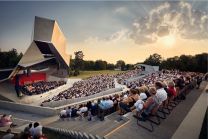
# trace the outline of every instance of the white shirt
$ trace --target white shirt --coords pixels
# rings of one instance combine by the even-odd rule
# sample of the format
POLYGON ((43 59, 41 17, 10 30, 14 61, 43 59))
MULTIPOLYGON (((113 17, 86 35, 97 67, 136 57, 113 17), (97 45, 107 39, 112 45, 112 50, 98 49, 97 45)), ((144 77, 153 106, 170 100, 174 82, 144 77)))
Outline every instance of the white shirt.
POLYGON ((34 136, 37 136, 42 135, 42 126, 40 124, 38 127, 34 128, 34 136))
POLYGON ((140 99, 133 105, 137 108, 136 109, 138 112, 142 110, 143 109, 144 101, 140 99))
POLYGON ((87 107, 84 107, 80 108, 80 111, 81 113, 89 111, 88 110, 88 108, 87 107))
POLYGON ((114 104, 112 100, 108 99, 110 100, 106 100, 106 104, 108 108, 112 108, 114 104))
POLYGON ((160 104, 167 99, 167 92, 163 89, 165 88, 161 88, 157 90, 156 93, 156 97, 157 99, 159 104, 160 104))
POLYGON ((66 110, 61 110, 60 115, 62 116, 66 116, 67 115, 66 110))
POLYGON ((32 136, 34 136, 34 127, 31 127, 29 130, 32 136))

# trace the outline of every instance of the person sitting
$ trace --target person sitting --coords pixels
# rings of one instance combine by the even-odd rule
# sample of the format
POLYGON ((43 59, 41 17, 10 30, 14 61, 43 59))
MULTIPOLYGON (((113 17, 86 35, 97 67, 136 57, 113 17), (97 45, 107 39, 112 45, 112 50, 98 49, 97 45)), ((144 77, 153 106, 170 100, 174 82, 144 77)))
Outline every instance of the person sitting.
POLYGON ((106 99, 106 108, 109 109, 113 107, 114 106, 114 102, 108 97, 106 99))
POLYGON ((71 111, 72 109, 71 114, 71 118, 73 118, 77 116, 77 110, 78 112, 77 108, 73 107, 72 107, 71 111))
POLYGON ((88 107, 87 109, 86 105, 81 104, 79 107, 79 110, 78 108, 77 114, 80 118, 81 120, 84 116, 84 113, 88 111, 88 107))
POLYGON ((103 97, 102 100, 98 101, 101 103, 98 104, 99 108, 99 109, 104 110, 106 110, 108 108, 106 98, 103 97))
MULTIPOLYGON (((31 128, 30 128, 29 129, 30 134, 33 136, 34 136, 34 125, 31 123, 29 123, 32 124, 31 128)), ((29 127, 31 126, 29 124, 29 127)))
POLYGON ((30 132, 30 130, 32 127, 32 123, 29 124, 29 125, 25 127, 24 132, 30 132))
POLYGON ((150 114, 154 114, 155 110, 156 112, 159 107, 158 100, 157 101, 157 97, 158 96, 154 95, 150 97, 145 101, 145 103, 143 105, 143 109, 142 113, 136 113, 138 114, 133 116, 135 116, 141 121, 146 121, 146 120, 150 114))
POLYGON ((62 120, 67 117, 67 112, 65 107, 62 111, 61 109, 60 116, 60 117, 62 120))
POLYGON ((22 139, 32 139, 33 135, 31 131, 31 130, 33 127, 32 128, 32 123, 31 123, 26 127, 25 128, 23 132, 21 132, 20 137, 22 139))
POLYGON ((66 114, 68 118, 71 118, 72 108, 71 109, 70 105, 66 111, 66 114))
POLYGON ((156 88, 154 87, 150 87, 149 90, 150 95, 152 96, 156 94, 156 88))
POLYGON ((130 89, 129 95, 125 98, 119 103, 119 109, 120 107, 119 111, 120 109, 119 114, 121 115, 126 112, 131 112, 131 109, 130 109, 139 98, 139 95, 137 94, 137 90, 133 89, 130 89))
POLYGON ((139 100, 137 100, 137 101, 131 109, 137 108, 136 109, 136 115, 138 116, 141 112, 143 110, 143 106, 146 99, 147 99, 147 95, 145 93, 141 93, 139 96, 139 100))
POLYGON ((14 136, 15 135, 11 133, 11 129, 10 128, 5 132, 8 133, 1 138, 4 139, 12 139, 14 136))
POLYGON ((177 94, 175 89, 175 85, 173 81, 169 81, 168 84, 168 89, 167 87, 169 94, 169 102, 173 100, 177 97, 177 94))
POLYGON ((92 116, 96 116, 98 111, 98 107, 97 100, 94 100, 91 105, 91 108, 90 108, 92 116))
POLYGON ((160 82, 156 82, 155 85, 156 90, 156 94, 151 96, 152 97, 149 97, 145 103, 144 102, 143 109, 144 109, 142 113, 140 114, 139 119, 139 120, 144 121, 147 119, 150 114, 154 115, 157 110, 162 103, 167 99, 167 94, 163 87, 163 84, 160 82))
POLYGON ((38 139, 42 136, 43 136, 42 130, 42 126, 37 122, 35 122, 34 125, 34 132, 33 139, 38 139))
POLYGON ((164 87, 163 83, 159 82, 156 82, 155 85, 156 90, 156 94, 158 102, 158 104, 163 104, 161 103, 167 99, 167 93, 164 89, 164 87))
POLYGON ((13 124, 12 119, 12 115, 9 115, 3 114, 1 118, 0 119, 0 127, 8 126, 13 127, 17 125, 13 124))

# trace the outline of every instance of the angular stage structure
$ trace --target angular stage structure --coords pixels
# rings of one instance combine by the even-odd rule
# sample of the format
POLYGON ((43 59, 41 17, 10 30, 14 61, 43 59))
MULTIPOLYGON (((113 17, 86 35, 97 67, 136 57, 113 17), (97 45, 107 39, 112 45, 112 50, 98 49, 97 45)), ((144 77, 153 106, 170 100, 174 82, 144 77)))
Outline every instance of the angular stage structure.
POLYGON ((44 18, 40 17, 35 17, 33 36, 32 42, 17 65, 13 70, 11 70, 10 74, 0 80, 1 81, 8 80, 6 79, 11 79, 15 85, 17 84, 21 85, 25 84, 39 81, 44 80, 48 80, 50 76, 61 78, 64 78, 68 76, 68 72, 70 61, 70 57, 71 56, 66 53, 67 43, 66 39, 64 35, 59 27, 57 22, 54 20, 44 18))

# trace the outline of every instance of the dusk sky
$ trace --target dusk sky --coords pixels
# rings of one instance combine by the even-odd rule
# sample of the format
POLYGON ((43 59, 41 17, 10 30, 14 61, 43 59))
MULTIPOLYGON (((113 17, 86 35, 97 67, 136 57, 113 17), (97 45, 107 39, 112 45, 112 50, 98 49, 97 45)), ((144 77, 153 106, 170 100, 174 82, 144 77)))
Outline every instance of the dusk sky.
POLYGON ((94 60, 101 59, 113 63, 121 59, 128 63, 132 63, 141 62, 151 54, 156 53, 161 54, 164 58, 178 56, 182 54, 190 54, 192 55, 204 52, 208 52, 208 1, 188 1, 184 2, 176 1, 172 2, 150 1, 146 2, 142 1, 133 2, 109 1, 85 1, 87 2, 79 1, 77 2, 70 1, 66 2, 0 2, 0 47, 2 51, 14 48, 24 53, 32 41, 32 34, 35 16, 37 16, 54 19, 57 21, 62 31, 65 35, 68 41, 68 53, 73 55, 75 51, 82 50, 85 56, 84 60, 94 60))

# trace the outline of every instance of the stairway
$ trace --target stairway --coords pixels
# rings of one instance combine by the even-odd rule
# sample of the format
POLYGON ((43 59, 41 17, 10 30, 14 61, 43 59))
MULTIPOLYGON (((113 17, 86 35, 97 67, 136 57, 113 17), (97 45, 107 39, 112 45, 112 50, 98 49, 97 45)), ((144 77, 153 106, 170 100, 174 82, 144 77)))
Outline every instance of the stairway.
POLYGON ((119 121, 118 119, 120 118, 118 114, 116 113, 112 113, 111 115, 107 116, 106 116, 104 121, 100 121, 97 117, 93 117, 95 118, 91 121, 88 121, 87 118, 85 118, 81 120, 79 118, 71 119, 65 119, 64 121, 60 119, 54 122, 47 125, 48 127, 61 128, 69 130, 76 131, 85 132, 90 134, 97 135, 101 136, 101 137, 106 135, 110 132, 121 126, 127 122, 128 120, 127 118, 123 118, 125 119, 119 121))

